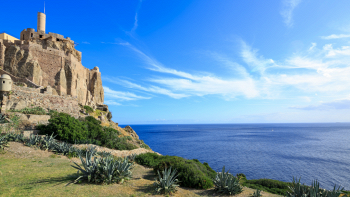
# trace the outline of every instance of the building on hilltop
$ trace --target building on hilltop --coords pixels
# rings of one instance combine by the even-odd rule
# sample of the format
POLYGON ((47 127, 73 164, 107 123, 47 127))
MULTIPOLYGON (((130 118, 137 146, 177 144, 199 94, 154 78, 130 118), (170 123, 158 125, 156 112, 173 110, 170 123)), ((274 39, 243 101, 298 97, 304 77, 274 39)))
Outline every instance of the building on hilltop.
POLYGON ((38 86, 47 87, 52 88, 52 94, 62 96, 69 95, 76 98, 80 104, 94 106, 103 104, 104 100, 104 93, 102 85, 101 75, 98 66, 90 70, 84 67, 81 62, 81 52, 76 50, 74 41, 69 38, 62 35, 50 32, 46 34, 46 15, 38 11, 38 18, 37 31, 31 28, 24 29, 20 34, 20 40, 0 39, 0 67, 6 72, 18 78, 22 78, 30 81, 38 86))
POLYGON ((0 39, 5 40, 9 40, 13 42, 17 40, 18 40, 18 39, 4 32, 2 33, 0 33, 0 39))

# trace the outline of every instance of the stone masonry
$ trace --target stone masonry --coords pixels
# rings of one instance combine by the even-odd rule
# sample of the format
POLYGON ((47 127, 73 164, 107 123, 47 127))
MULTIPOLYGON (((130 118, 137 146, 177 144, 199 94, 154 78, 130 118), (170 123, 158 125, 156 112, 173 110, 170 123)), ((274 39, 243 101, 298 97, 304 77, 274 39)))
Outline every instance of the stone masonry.
POLYGON ((12 91, 14 92, 9 96, 4 96, 2 101, 4 105, 2 108, 7 110, 12 109, 19 110, 28 107, 28 108, 41 107, 47 110, 51 109, 52 110, 57 110, 58 112, 62 112, 67 113, 77 118, 81 115, 79 115, 80 107, 77 98, 68 95, 62 96, 57 95, 53 95, 49 88, 45 89, 24 87, 17 86, 13 86, 12 91))
POLYGON ((69 95, 76 98, 79 104, 93 106, 102 105, 104 101, 104 91, 102 85, 101 75, 98 66, 90 70, 84 67, 81 62, 81 52, 76 50, 74 41, 67 37, 51 32, 47 34, 42 30, 35 32, 34 29, 28 28, 21 32, 20 39, 14 42, 0 39, 0 66, 5 71, 15 77, 28 80, 39 86, 48 87, 52 87, 53 95, 64 96, 69 95))

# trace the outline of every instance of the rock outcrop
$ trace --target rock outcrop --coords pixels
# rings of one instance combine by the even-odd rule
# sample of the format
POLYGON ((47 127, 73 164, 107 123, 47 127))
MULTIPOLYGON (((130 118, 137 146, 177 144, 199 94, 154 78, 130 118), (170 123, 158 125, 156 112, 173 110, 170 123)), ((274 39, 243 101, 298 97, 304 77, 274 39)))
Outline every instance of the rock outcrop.
POLYGON ((1 42, 0 53, 4 53, 3 69, 8 72, 17 77, 29 79, 34 83, 40 86, 48 86, 52 87, 53 93, 61 96, 70 95, 77 98, 80 104, 93 106, 102 105, 104 101, 104 91, 102 85, 101 74, 98 67, 96 67, 90 70, 84 67, 81 63, 81 52, 77 51, 71 41, 65 40, 55 41, 52 39, 47 39, 33 38, 31 39, 14 43, 6 41, 1 42))

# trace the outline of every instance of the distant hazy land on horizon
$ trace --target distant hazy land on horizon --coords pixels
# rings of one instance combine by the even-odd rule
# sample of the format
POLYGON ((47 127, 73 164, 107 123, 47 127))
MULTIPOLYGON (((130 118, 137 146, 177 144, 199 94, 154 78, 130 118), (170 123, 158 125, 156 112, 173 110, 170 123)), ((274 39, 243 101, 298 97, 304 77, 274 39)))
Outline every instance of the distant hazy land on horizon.
POLYGON ((301 178, 301 182, 310 185, 312 180, 316 179, 320 182, 320 186, 327 189, 333 189, 334 184, 341 186, 350 191, 350 123, 287 123, 285 124, 207 124, 185 125, 181 124, 177 125, 130 125, 145 142, 155 151, 163 155, 173 155, 183 157, 189 159, 197 159, 202 162, 207 162, 215 171, 219 171, 224 165, 232 174, 243 173, 250 179, 266 178, 291 182, 293 177, 301 178))

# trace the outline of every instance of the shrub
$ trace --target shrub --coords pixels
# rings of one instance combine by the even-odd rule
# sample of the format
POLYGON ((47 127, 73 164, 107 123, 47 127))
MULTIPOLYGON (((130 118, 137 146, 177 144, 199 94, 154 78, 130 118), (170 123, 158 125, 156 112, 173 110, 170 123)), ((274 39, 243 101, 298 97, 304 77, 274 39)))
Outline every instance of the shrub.
POLYGON ((177 175, 176 174, 176 169, 173 170, 173 172, 171 172, 171 167, 168 169, 165 168, 162 172, 162 177, 158 170, 158 179, 156 178, 155 180, 157 181, 153 184, 156 186, 156 192, 158 193, 162 193, 160 192, 167 194, 167 193, 171 193, 176 191, 178 186, 180 186, 176 184, 179 182, 177 178, 176 180, 177 175))
POLYGON ((109 111, 107 115, 107 119, 110 121, 112 118, 112 113, 109 111))
POLYGON ((63 113, 58 113, 57 115, 53 116, 49 119, 49 124, 45 126, 46 125, 40 125, 36 127, 40 130, 40 135, 51 134, 53 132, 57 135, 57 139, 66 141, 72 143, 77 140, 86 140, 88 135, 88 132, 84 123, 67 114, 63 113))
POLYGON ((243 179, 243 181, 242 185, 250 188, 257 189, 269 192, 274 194, 285 195, 288 190, 289 192, 289 188, 291 185, 291 183, 287 182, 277 181, 279 180, 265 179, 257 179, 249 180, 243 179))
POLYGON ((179 184, 182 186, 194 188, 207 189, 213 187, 213 183, 212 179, 214 179, 216 172, 209 167, 209 169, 203 164, 198 161, 191 160, 187 160, 183 158, 175 156, 159 156, 158 163, 155 167, 153 167, 154 172, 161 171, 168 167, 172 167, 178 171, 178 178, 181 183, 179 184))
POLYGON ((101 122, 93 117, 89 116, 83 119, 76 119, 67 114, 61 113, 53 113, 48 125, 40 125, 36 127, 39 129, 41 135, 50 134, 53 132, 57 135, 57 139, 69 142, 69 143, 86 144, 95 144, 101 146, 105 146, 109 148, 121 150, 130 150, 138 148, 132 144, 127 142, 127 137, 119 138, 120 133, 116 130, 112 128, 108 127, 102 127, 101 122))
POLYGON ((19 112, 25 114, 32 114, 41 115, 45 115, 47 114, 46 110, 40 107, 28 108, 27 106, 26 108, 19 110, 8 110, 14 112, 19 112))
POLYGON ((242 187, 239 183, 239 182, 238 178, 229 173, 229 171, 225 172, 225 166, 223 166, 222 171, 221 173, 218 172, 214 180, 215 188, 215 190, 219 192, 219 193, 223 193, 227 194, 232 195, 238 194, 242 192, 242 187))
POLYGON ((87 113, 92 113, 94 110, 89 106, 85 105, 84 108, 85 109, 87 113))
POLYGON ((144 154, 140 154, 135 157, 135 162, 141 165, 143 165, 148 167, 152 167, 152 168, 156 166, 157 164, 158 166, 159 161, 159 157, 161 157, 161 156, 155 153, 142 153, 144 154))

